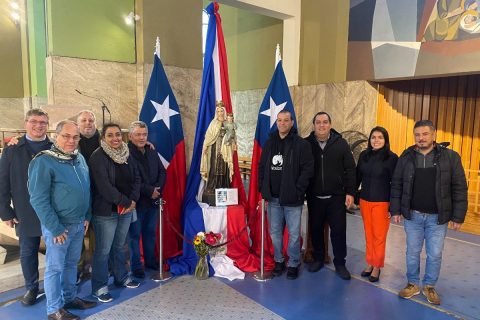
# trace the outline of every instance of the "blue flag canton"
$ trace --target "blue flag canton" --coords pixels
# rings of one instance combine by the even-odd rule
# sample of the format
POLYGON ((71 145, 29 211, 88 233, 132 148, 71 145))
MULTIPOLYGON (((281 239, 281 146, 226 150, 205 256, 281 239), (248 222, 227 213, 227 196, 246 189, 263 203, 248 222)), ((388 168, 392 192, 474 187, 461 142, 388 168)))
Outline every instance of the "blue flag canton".
POLYGON ((294 125, 296 128, 296 120, 295 111, 282 65, 282 60, 277 65, 271 81, 267 90, 264 98, 260 107, 257 124, 255 138, 262 148, 271 133, 277 130, 276 120, 278 113, 282 110, 289 110, 294 121, 294 125))
POLYGON ((140 114, 140 120, 144 122, 148 125, 148 140, 154 144, 156 149, 164 159, 170 162, 175 152, 176 145, 184 139, 180 111, 176 100, 162 64, 157 55, 154 55, 154 65, 152 73, 140 114))

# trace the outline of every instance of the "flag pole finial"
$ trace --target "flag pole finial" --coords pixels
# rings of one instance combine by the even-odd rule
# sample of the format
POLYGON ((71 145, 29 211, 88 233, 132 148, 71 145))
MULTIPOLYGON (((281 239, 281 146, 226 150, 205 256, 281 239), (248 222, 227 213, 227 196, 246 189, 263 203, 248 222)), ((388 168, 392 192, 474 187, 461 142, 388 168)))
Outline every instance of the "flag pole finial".
POLYGON ((155 53, 158 57, 159 59, 160 57, 160 41, 158 35, 156 38, 155 53))
POLYGON ((275 69, 277 65, 282 59, 281 56, 280 48, 280 45, 278 44, 276 45, 275 60, 275 69))

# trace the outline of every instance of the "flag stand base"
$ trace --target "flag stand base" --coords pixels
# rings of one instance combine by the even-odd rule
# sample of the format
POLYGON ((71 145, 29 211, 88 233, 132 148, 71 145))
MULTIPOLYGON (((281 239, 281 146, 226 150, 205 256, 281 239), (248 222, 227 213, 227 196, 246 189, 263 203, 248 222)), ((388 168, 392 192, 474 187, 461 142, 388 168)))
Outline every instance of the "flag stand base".
POLYGON ((253 274, 254 281, 255 280, 259 282, 265 282, 272 279, 273 277, 272 273, 270 272, 263 272, 263 275, 262 272, 258 271, 253 274))
POLYGON ((168 280, 172 278, 172 275, 167 271, 163 272, 159 272, 154 274, 151 278, 152 280, 156 282, 160 282, 168 280))

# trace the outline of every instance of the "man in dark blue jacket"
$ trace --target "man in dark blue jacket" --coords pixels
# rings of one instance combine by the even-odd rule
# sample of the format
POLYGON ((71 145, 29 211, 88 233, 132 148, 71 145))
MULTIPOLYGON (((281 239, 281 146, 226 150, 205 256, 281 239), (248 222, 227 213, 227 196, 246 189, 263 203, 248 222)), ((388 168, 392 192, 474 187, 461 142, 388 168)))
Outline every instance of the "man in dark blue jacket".
POLYGON ((159 215, 158 210, 158 200, 160 199, 166 176, 166 171, 156 151, 147 147, 148 129, 147 125, 141 121, 135 121, 130 125, 129 132, 129 144, 130 154, 134 157, 137 162, 141 179, 140 198, 137 203, 137 220, 131 224, 129 230, 131 254, 131 269, 134 276, 140 278, 145 278, 145 273, 141 262, 140 243, 140 238, 142 239, 143 253, 145 267, 156 269, 160 266, 156 261, 154 252, 156 235, 156 229, 158 222, 159 215))
POLYGON ((292 280, 298 278, 298 267, 300 263, 300 228, 302 208, 305 200, 305 194, 310 178, 313 174, 313 160, 310 148, 307 142, 297 135, 297 130, 292 127, 294 123, 290 111, 282 110, 277 117, 277 122, 278 131, 273 132, 265 143, 259 165, 259 188, 263 198, 268 202, 268 218, 274 251, 275 267, 273 271, 273 276, 280 276, 285 269, 285 259, 282 252, 284 226, 286 221, 288 232, 288 242, 287 253, 289 257, 288 263, 287 278, 292 280))
POLYGON ((20 302, 26 306, 33 305, 36 301, 39 292, 38 283, 39 279, 38 262, 38 252, 40 243, 41 231, 40 224, 37 216, 30 204, 30 199, 27 187, 28 173, 28 166, 33 157, 42 150, 50 149, 52 143, 46 135, 49 121, 48 114, 40 109, 32 109, 27 112, 25 119, 26 134, 20 138, 17 144, 5 147, 0 162, 0 218, 10 227, 14 227, 19 238, 20 250, 20 261, 27 291, 20 302), (13 201, 13 207, 10 206, 13 201))
POLYGON ((391 187, 390 212, 395 222, 399 223, 402 216, 405 218, 404 225, 407 246, 406 259, 408 284, 399 293, 400 297, 408 299, 420 293, 420 256, 425 241, 426 261, 422 292, 432 304, 439 305, 441 300, 435 289, 440 272, 444 242, 449 221, 453 229, 458 230, 464 221, 468 205, 467 185, 464 171, 459 154, 435 142, 436 134, 435 128, 432 122, 428 120, 421 120, 416 122, 414 129, 415 144, 403 152, 398 161, 392 178, 391 187))

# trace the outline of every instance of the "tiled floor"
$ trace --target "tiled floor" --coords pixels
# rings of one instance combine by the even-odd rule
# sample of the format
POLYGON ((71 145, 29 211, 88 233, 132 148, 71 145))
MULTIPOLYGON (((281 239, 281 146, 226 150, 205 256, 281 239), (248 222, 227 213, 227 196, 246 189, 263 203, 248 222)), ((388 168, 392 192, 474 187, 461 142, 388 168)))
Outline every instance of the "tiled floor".
MULTIPOLYGON (((379 283, 373 284, 358 276, 364 266, 364 242, 362 222, 359 216, 348 215, 348 250, 347 265, 353 275, 352 281, 344 281, 337 276, 330 266, 312 274, 306 271, 306 266, 302 266, 299 278, 295 281, 287 280, 285 276, 265 282, 257 282, 248 275, 245 280, 230 281, 213 278, 203 281, 197 281, 191 276, 177 277, 161 284, 145 279, 139 289, 112 289, 113 303, 99 305, 95 309, 74 312, 85 319, 141 320, 146 319, 314 319, 386 319, 390 320, 421 319, 480 319, 480 310, 478 306, 480 278, 480 237, 449 232, 450 236, 446 239, 442 271, 437 287, 442 299, 442 305, 435 309, 421 295, 409 300, 398 298, 397 293, 405 284, 405 236, 402 226, 391 225, 388 239, 386 264, 379 283)), ((45 319, 45 300, 32 307, 24 308, 17 301, 0 308, 0 320, 30 320, 45 319)), ((0 294, 0 303, 22 294, 23 288, 0 294)), ((84 282, 79 289, 79 296, 90 298, 90 282, 84 282)))

